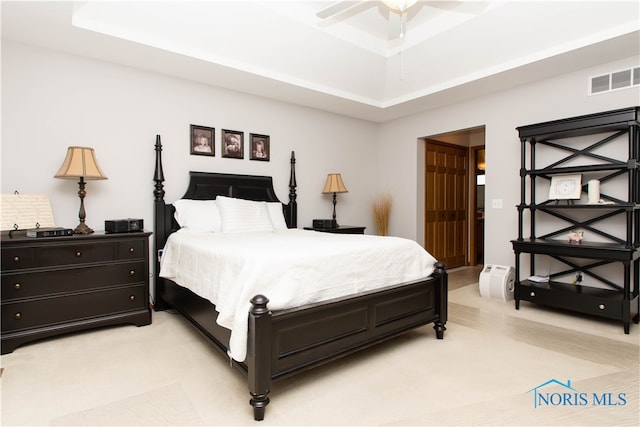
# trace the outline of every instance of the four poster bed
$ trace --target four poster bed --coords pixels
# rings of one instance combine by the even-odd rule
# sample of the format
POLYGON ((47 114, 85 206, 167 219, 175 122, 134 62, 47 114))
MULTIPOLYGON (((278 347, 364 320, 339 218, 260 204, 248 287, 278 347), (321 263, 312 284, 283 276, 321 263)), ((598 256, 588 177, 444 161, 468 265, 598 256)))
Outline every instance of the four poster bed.
MULTIPOLYGON (((396 260, 385 254, 384 259, 407 264, 401 268, 411 270, 417 264, 427 264, 431 261, 429 273, 409 280, 391 279, 381 283, 378 288, 347 292, 337 282, 325 287, 320 283, 321 293, 328 290, 327 297, 321 301, 299 300, 296 292, 309 295, 315 276, 321 276, 320 282, 330 282, 343 273, 339 267, 342 253, 352 246, 357 249, 364 241, 368 247, 375 238, 391 245, 417 244, 406 239, 356 235, 347 236, 345 241, 329 240, 340 237, 336 234, 297 230, 295 159, 292 151, 290 166, 289 204, 280 203, 274 191, 271 177, 214 173, 191 172, 188 187, 180 202, 165 203, 160 135, 156 138, 155 191, 155 310, 174 308, 183 315, 224 354, 228 355, 230 363, 246 374, 255 420, 263 420, 273 380, 284 378, 365 348, 426 324, 433 323, 437 338, 442 340, 447 318, 447 275, 444 264, 436 262, 422 247, 413 258, 396 260), (256 203, 251 208, 276 207, 283 213, 285 230, 230 233, 223 230, 231 226, 225 210, 229 203, 256 203), (181 203, 205 205, 214 199, 222 219, 223 232, 189 233, 181 203), (212 276, 237 261, 241 272, 226 277, 243 277, 227 291, 218 291, 210 298, 193 289, 209 279, 197 279, 191 288, 184 284, 195 270, 209 271, 212 276), (200 243, 210 239, 232 258, 197 265, 187 247, 193 236, 200 243), (309 251, 313 254, 323 246, 331 245, 333 254, 327 272, 305 260, 301 270, 288 263, 290 258, 299 258, 309 251), (249 283, 255 275, 255 287, 238 294, 240 315, 226 322, 220 318, 235 315, 239 310, 227 312, 220 301, 218 307, 209 301, 224 299, 249 283), (294 281, 297 287, 288 286, 292 303, 282 303, 277 291, 261 282, 294 281), (270 245, 282 246, 285 251, 297 242, 298 234, 303 239, 317 239, 288 256, 272 255, 270 245), (237 240, 249 246, 256 246, 262 255, 240 258, 237 240), (253 244, 253 234, 262 236, 266 241, 253 244), (228 326, 238 324, 246 330, 241 333, 228 326), (272 266, 278 271, 253 270, 272 266)), ((394 266, 379 260, 374 262, 382 265, 372 283, 394 266)), ((363 275, 362 271, 345 271, 352 282, 363 275)), ((356 267, 364 262, 359 255, 348 261, 356 267)), ((401 256, 412 251, 393 247, 391 251, 401 256)), ((326 256, 318 252, 317 257, 326 256)))

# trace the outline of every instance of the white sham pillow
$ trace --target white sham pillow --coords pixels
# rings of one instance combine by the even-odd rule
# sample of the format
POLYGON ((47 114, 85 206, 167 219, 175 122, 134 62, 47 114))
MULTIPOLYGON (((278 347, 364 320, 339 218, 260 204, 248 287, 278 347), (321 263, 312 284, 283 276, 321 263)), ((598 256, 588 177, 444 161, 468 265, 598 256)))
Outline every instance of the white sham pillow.
POLYGON ((174 202, 175 212, 174 216, 179 225, 194 231, 207 232, 222 232, 222 225, 221 216, 215 200, 203 200, 181 199, 174 202))
POLYGON ((258 231, 274 231, 274 229, 266 202, 260 202, 221 196, 217 196, 216 203, 220 212, 223 233, 253 232, 258 231))
POLYGON ((272 224, 275 231, 282 231, 288 229, 284 216, 283 209, 283 205, 279 202, 267 202, 267 206, 272 224))

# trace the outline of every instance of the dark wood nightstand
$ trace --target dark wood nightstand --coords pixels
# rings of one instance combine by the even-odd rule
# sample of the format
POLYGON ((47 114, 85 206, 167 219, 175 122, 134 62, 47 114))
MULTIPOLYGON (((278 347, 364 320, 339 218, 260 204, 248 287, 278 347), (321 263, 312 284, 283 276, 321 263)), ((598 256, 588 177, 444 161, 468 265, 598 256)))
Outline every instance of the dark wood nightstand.
POLYGON ((311 230, 323 232, 342 234, 364 234, 365 226, 356 226, 342 225, 344 226, 339 226, 335 228, 324 228, 304 227, 305 230, 311 230))
POLYGON ((1 354, 9 353, 19 346, 28 342, 61 334, 103 326, 121 324, 147 325, 151 323, 151 313, 149 305, 149 237, 151 233, 145 232, 114 234, 98 233, 60 237, 32 238, 26 237, 25 232, 15 232, 11 238, 4 232, 1 237, 1 354))

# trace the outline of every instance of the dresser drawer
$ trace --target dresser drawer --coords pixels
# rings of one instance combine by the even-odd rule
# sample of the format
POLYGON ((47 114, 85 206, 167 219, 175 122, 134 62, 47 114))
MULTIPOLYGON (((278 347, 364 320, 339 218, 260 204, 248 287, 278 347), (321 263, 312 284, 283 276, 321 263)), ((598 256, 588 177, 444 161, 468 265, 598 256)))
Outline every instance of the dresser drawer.
POLYGON ((32 268, 34 265, 34 247, 15 247, 3 248, 0 249, 1 255, 1 270, 4 271, 17 269, 32 268))
POLYGON ((118 252, 117 256, 119 260, 134 259, 142 259, 146 257, 145 246, 146 240, 137 239, 135 240, 131 240, 120 242, 118 246, 118 252))
POLYGON ((121 313, 148 309, 148 302, 145 297, 146 293, 146 283, 134 286, 113 288, 98 291, 66 295, 50 298, 35 299, 23 302, 7 303, 2 305, 2 334, 6 333, 29 329, 53 326, 72 321, 80 321, 93 318, 121 313))
POLYGON ((2 274, 1 283, 1 293, 3 303, 17 299, 36 297, 71 292, 85 291, 102 287, 119 286, 147 281, 147 264, 143 260, 96 266, 78 267, 47 271, 18 272, 2 274))
POLYGON ((115 258, 115 244, 111 243, 107 244, 99 242, 94 243, 77 243, 66 245, 41 247, 36 249, 35 256, 35 263, 39 266, 45 267, 48 266, 61 266, 65 265, 87 263, 111 261, 115 258))
POLYGON ((37 247, 7 248, 2 248, 2 267, 3 271, 36 267, 61 266, 88 263, 111 261, 116 259, 116 252, 117 248, 116 244, 110 242, 108 243, 96 242, 94 243, 73 243, 61 245, 49 245, 37 247))

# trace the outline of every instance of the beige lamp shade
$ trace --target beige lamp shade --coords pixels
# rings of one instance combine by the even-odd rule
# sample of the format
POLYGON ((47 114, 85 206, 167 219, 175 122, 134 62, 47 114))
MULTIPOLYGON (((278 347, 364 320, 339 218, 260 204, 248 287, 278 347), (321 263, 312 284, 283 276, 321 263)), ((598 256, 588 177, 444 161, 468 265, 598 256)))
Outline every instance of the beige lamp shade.
POLYGON ((342 180, 340 173, 332 173, 328 174, 326 183, 324 188, 322 192, 323 194, 328 193, 343 193, 348 192, 342 180))
POLYGON ((68 148, 67 154, 61 167, 54 177, 57 178, 70 179, 83 178, 86 180, 98 180, 107 179, 107 177, 100 168, 96 159, 94 148, 73 146, 68 148))
POLYGON ((85 186, 85 180, 103 180, 107 178, 100 168, 95 157, 94 148, 73 146, 68 148, 67 154, 61 167, 54 177, 66 179, 79 179, 78 183, 79 187, 78 195, 80 199, 79 224, 74 230, 74 234, 88 234, 93 233, 93 230, 85 224, 86 214, 84 206, 84 199, 86 195, 85 186))

